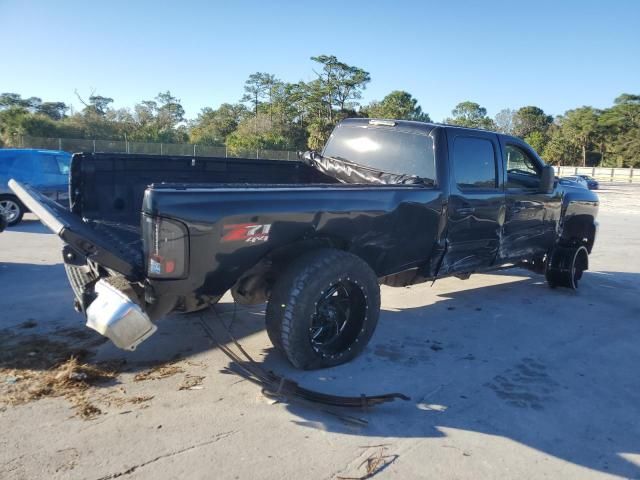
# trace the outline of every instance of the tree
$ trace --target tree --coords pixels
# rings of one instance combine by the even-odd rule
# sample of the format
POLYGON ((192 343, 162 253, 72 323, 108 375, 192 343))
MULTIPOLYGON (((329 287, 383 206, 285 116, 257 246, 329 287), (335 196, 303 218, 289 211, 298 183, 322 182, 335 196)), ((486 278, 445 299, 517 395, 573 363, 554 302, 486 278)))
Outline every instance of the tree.
POLYGON ((372 102, 364 111, 369 117, 419 121, 430 122, 431 120, 428 114, 423 112, 417 101, 412 95, 405 91, 398 91, 396 90, 385 96, 383 100, 379 102, 372 102))
POLYGON ((370 79, 370 74, 359 67, 352 66, 340 61, 334 55, 318 55, 310 59, 322 65, 322 70, 320 73, 316 72, 318 76, 320 90, 327 109, 327 118, 329 122, 333 121, 334 114, 333 109, 335 105, 340 112, 353 107, 357 104, 350 102, 361 98, 362 93, 370 79))
POLYGON ((575 161, 580 155, 579 151, 575 144, 568 139, 565 135, 562 128, 557 124, 552 124, 548 130, 549 139, 545 146, 542 157, 549 165, 573 165, 575 161))
POLYGON ((191 123, 189 135, 191 142, 200 144, 213 145, 224 145, 228 135, 235 131, 242 120, 248 117, 248 110, 244 105, 224 103, 218 109, 204 108, 198 116, 196 120, 191 123))
POLYGON ((524 138, 529 136, 534 132, 539 132, 544 136, 549 126, 552 122, 553 118, 545 113, 543 110, 538 107, 532 106, 525 106, 517 110, 513 116, 513 126, 512 133, 517 136, 524 138))
POLYGON ((489 130, 495 130, 496 126, 492 119, 488 118, 486 109, 474 102, 466 101, 458 104, 452 112, 452 117, 445 120, 445 123, 472 128, 477 128, 489 130))
MULTIPOLYGON (((252 106, 253 111, 256 118, 262 105, 266 103, 268 107, 269 119, 273 121, 274 102, 284 86, 283 82, 278 79, 272 74, 261 72, 257 72, 249 76, 244 87, 245 93, 241 99, 241 102, 249 102, 252 106)), ((257 120, 253 129, 257 131, 257 120)))
POLYGON ((170 91, 158 93, 155 99, 157 103, 157 120, 163 129, 171 129, 176 127, 184 121, 184 117, 185 111, 181 104, 179 99, 171 95, 170 91))
POLYGON ((542 155, 548 140, 545 134, 540 131, 532 131, 532 132, 524 138, 525 142, 529 144, 538 154, 542 155))
POLYGON ((84 105, 83 113, 87 115, 95 115, 99 116, 104 117, 110 107, 109 106, 113 101, 113 99, 109 97, 105 97, 100 95, 96 95, 93 90, 87 101, 84 100, 77 90, 75 92, 76 96, 80 102, 84 105))
POLYGON ((33 113, 38 110, 36 109, 41 105, 42 101, 39 97, 30 97, 26 99, 23 99, 20 94, 12 93, 2 93, 0 96, 0 109, 16 107, 22 108, 33 113))
POLYGON ((53 120, 62 120, 66 116, 66 112, 70 109, 64 102, 42 102, 37 108, 37 112, 42 114, 48 117, 53 120))
POLYGON ((264 77, 270 75, 265 73, 257 72, 250 75, 248 79, 245 82, 244 89, 245 93, 241 99, 241 102, 248 102, 252 104, 252 108, 255 115, 258 116, 258 108, 267 91, 267 88, 265 84, 264 77))
POLYGON ((507 108, 502 110, 496 114, 494 122, 495 122, 497 131, 503 133, 511 135, 513 133, 514 123, 514 119, 515 111, 507 108))
POLYGON ((587 152, 591 145, 596 139, 599 132, 599 111, 591 107, 584 106, 577 109, 567 111, 561 120, 561 126, 566 137, 580 149, 582 153, 582 166, 586 166, 587 152))
POLYGON ((284 131, 279 125, 275 126, 267 113, 258 113, 257 117, 247 118, 240 122, 236 130, 227 136, 227 147, 232 154, 241 155, 253 155, 256 149, 273 149, 280 150, 288 148, 288 142, 284 131))
POLYGON ((603 111, 599 119, 601 145, 600 149, 603 154, 606 148, 607 156, 603 160, 603 164, 609 166, 640 166, 640 95, 622 94, 614 100, 614 106, 603 111))

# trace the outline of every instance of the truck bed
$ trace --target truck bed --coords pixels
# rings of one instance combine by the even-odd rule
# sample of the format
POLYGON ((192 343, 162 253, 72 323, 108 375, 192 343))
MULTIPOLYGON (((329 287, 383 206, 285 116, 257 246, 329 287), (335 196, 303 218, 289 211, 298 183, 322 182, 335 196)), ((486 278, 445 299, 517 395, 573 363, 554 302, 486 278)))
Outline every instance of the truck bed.
POLYGON ((142 268, 140 215, 145 191, 150 185, 179 184, 185 187, 195 184, 212 186, 222 184, 234 184, 238 187, 250 185, 275 184, 301 185, 318 184, 334 184, 338 181, 301 162, 234 158, 78 153, 72 158, 70 184, 71 210, 80 217, 105 240, 127 253, 127 259, 142 268))
POLYGON ((179 184, 240 184, 244 185, 271 184, 290 184, 294 185, 317 184, 335 184, 339 181, 301 162, 272 160, 231 158, 109 154, 77 153, 72 158, 70 183, 72 211, 90 222, 99 222, 99 228, 115 228, 116 234, 127 238, 134 232, 130 227, 138 228, 140 224, 140 212, 145 191, 149 186, 166 183, 179 184))

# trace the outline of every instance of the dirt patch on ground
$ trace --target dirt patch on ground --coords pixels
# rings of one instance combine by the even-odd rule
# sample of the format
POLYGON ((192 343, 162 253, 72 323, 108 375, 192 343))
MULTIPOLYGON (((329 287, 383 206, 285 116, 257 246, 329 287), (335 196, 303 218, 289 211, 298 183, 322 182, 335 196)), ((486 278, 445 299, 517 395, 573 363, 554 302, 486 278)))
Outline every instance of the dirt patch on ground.
POLYGON ((72 403, 77 415, 83 418, 92 418, 101 413, 100 409, 88 401, 87 392, 90 387, 117 378, 117 372, 105 369, 98 366, 82 363, 77 358, 72 356, 65 361, 47 370, 39 370, 26 368, 20 369, 0 369, 0 374, 4 375, 5 381, 0 396, 0 403, 8 405, 19 405, 45 397, 64 397, 72 403))
POLYGON ((101 413, 100 408, 90 402, 88 392, 91 387, 105 385, 115 380, 119 372, 113 365, 85 363, 91 355, 90 349, 98 343, 94 335, 83 335, 80 330, 70 329, 45 335, 21 335, 9 329, 0 331, 0 406, 15 406, 46 397, 64 397, 70 401, 78 416, 86 419, 93 418, 101 413))
MULTIPOLYGON (((119 375, 130 367, 125 360, 96 363, 90 361, 96 346, 104 342, 103 338, 83 329, 60 329, 46 335, 25 334, 25 328, 0 330, 0 410, 48 397, 61 397, 70 402, 77 416, 84 419, 92 419, 102 414, 104 409, 134 406, 145 409, 154 397, 139 392, 131 396, 119 381, 119 375)), ((133 378, 134 382, 140 382, 163 379, 184 373, 186 366, 177 365, 178 359, 149 366, 147 370, 139 371, 133 378)), ((203 376, 186 374, 178 389, 185 390, 202 389, 203 376)))
POLYGON ((174 363, 166 363, 156 366, 155 366, 148 370, 135 375, 134 380, 136 382, 144 381, 149 380, 157 380, 169 377, 184 372, 184 369, 174 363))

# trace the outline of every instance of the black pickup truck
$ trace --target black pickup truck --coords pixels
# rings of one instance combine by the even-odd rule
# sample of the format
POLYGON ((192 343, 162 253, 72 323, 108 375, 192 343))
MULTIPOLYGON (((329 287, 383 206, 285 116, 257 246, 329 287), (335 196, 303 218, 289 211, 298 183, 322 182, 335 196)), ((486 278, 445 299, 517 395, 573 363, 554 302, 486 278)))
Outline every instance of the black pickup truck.
POLYGON ((63 257, 78 309, 87 315, 87 325, 107 336, 121 348, 133 349, 156 330, 155 322, 170 313, 195 311, 216 302, 229 288, 238 304, 267 303, 266 326, 273 345, 297 367, 306 369, 333 366, 350 360, 364 348, 376 328, 380 306, 380 284, 404 286, 452 275, 464 278, 473 273, 518 266, 546 275, 549 286, 577 287, 595 240, 598 197, 587 189, 559 184, 552 171, 527 144, 518 138, 475 129, 407 121, 347 119, 336 127, 322 152, 307 152, 295 161, 79 153, 73 156, 70 173, 70 212, 27 186, 11 180, 12 191, 64 242, 63 257))

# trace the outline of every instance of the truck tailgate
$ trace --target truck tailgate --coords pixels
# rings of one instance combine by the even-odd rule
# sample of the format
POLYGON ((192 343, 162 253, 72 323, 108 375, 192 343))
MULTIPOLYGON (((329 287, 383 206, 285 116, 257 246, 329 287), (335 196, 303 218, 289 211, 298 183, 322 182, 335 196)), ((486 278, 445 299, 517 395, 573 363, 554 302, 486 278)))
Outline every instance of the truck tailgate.
POLYGON ((116 236, 103 234, 97 231, 89 224, 73 213, 29 186, 11 179, 8 186, 18 197, 40 220, 47 227, 56 234, 78 254, 83 255, 101 265, 116 271, 133 280, 141 278, 143 273, 143 268, 139 256, 134 254, 129 246, 119 241, 116 236))

